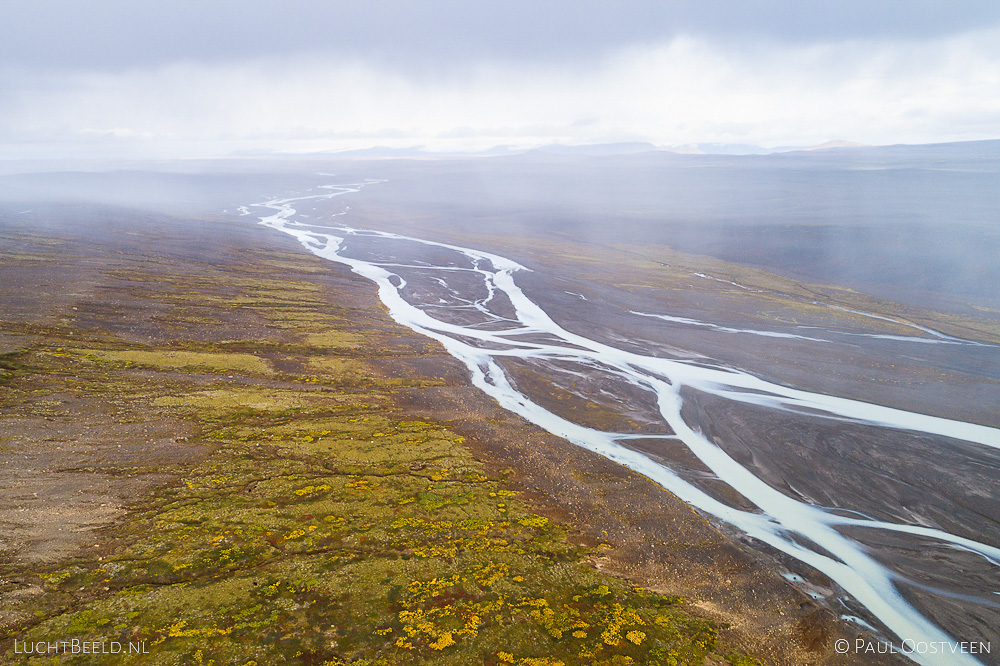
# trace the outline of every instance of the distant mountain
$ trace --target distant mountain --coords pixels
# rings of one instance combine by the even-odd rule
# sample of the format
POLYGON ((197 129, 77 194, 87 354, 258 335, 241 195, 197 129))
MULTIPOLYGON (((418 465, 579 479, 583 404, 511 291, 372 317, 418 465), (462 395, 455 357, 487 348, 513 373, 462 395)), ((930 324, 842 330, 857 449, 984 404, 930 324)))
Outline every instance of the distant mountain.
POLYGON ((760 155, 794 150, 797 148, 787 146, 768 148, 757 145, 744 144, 702 143, 671 146, 665 149, 671 152, 682 154, 727 155, 760 155))
POLYGON ((656 145, 644 142, 621 142, 619 143, 585 144, 579 145, 551 144, 528 149, 502 145, 479 151, 441 151, 428 149, 424 146, 416 146, 397 148, 382 146, 375 146, 370 148, 341 151, 325 151, 318 153, 310 153, 308 157, 367 157, 390 158, 425 157, 497 156, 527 153, 542 153, 556 155, 600 156, 611 155, 623 155, 660 150, 656 145))
POLYGON ((599 156, 608 155, 619 155, 646 152, 660 150, 657 146, 647 142, 620 142, 612 143, 574 145, 554 144, 539 147, 533 150, 540 152, 556 154, 599 156))
POLYGON ((670 155, 701 156, 706 158, 734 156, 747 157, 781 155, 790 156, 810 153, 823 160, 912 159, 948 159, 974 157, 995 158, 1000 140, 992 140, 928 144, 871 145, 847 140, 833 140, 809 147, 779 146, 770 148, 751 144, 709 143, 685 144, 661 147, 648 142, 627 142, 588 144, 552 144, 531 148, 507 145, 498 145, 487 149, 471 151, 450 150, 434 150, 422 145, 403 147, 376 146, 360 149, 295 153, 250 151, 233 153, 231 157, 262 157, 278 159, 312 159, 375 158, 379 159, 495 157, 525 155, 566 159, 577 157, 609 157, 642 156, 650 159, 665 158, 670 155))
POLYGON ((1000 162, 1000 140, 980 140, 931 144, 901 144, 874 146, 828 147, 824 149, 801 150, 784 153, 779 156, 789 164, 798 164, 801 159, 810 164, 853 169, 918 169, 997 172, 1000 162))
POLYGON ((811 151, 838 148, 853 148, 870 147, 869 144, 844 140, 832 140, 821 144, 806 148, 799 149, 805 151, 811 151))
POLYGON ((310 157, 328 156, 333 157, 406 157, 427 156, 433 153, 418 145, 409 147, 395 148, 384 146, 375 146, 368 148, 339 151, 325 151, 309 154, 310 157))

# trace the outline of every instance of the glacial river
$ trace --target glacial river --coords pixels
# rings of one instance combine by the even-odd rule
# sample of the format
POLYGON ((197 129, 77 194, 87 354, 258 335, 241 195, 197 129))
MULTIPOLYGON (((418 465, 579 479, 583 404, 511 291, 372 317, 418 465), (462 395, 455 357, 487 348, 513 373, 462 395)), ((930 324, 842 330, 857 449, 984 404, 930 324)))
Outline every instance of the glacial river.
MULTIPOLYGON (((645 475, 692 506, 826 575, 883 625, 878 639, 900 647, 913 662, 931 664, 973 664, 981 662, 954 645, 960 640, 977 640, 977 636, 953 637, 929 619, 901 594, 898 584, 904 581, 934 593, 934 588, 882 564, 857 536, 874 532, 907 536, 979 557, 991 568, 1000 569, 1000 549, 932 526, 876 519, 862 512, 830 508, 800 500, 768 484, 709 437, 682 412, 686 397, 694 391, 723 400, 812 419, 959 440, 981 447, 1000 449, 1000 429, 792 388, 705 359, 673 358, 628 351, 566 330, 521 290, 515 277, 527 268, 502 256, 453 245, 336 224, 320 225, 296 212, 298 203, 358 192, 366 183, 326 186, 322 193, 253 204, 274 212, 261 218, 261 224, 295 237, 310 253, 344 265, 377 284, 379 296, 394 320, 440 343, 467 367, 473 384, 507 409, 551 433, 645 475), (538 364, 583 377, 601 377, 651 397, 663 426, 659 433, 609 432, 577 424, 550 411, 516 388, 505 365, 512 363, 538 364), (742 497, 739 509, 664 464, 628 445, 631 440, 652 438, 678 440, 718 479, 742 497), (946 646, 936 653, 911 648, 920 641, 946 646)), ((633 313, 675 324, 745 334, 776 335, 772 333, 727 327, 661 313, 633 313)), ((924 329, 931 337, 915 336, 913 342, 948 344, 977 344, 924 329)), ((827 341, 810 330, 791 335, 819 343, 827 341)))

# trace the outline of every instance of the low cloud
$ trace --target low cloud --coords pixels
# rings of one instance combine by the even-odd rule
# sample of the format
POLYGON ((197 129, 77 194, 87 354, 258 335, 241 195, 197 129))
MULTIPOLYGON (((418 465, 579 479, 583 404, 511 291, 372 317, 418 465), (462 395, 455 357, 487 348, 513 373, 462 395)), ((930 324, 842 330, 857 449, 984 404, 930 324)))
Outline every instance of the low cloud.
POLYGON ((9 70, 0 75, 5 94, 0 100, 0 142, 16 155, 52 155, 103 146, 106 151, 158 154, 222 154, 235 149, 338 150, 376 145, 399 146, 421 145, 440 150, 475 150, 499 144, 522 145, 644 140, 664 146, 704 142, 807 146, 838 137, 876 144, 1000 138, 1000 31, 993 29, 919 41, 843 41, 804 45, 769 43, 730 45, 707 39, 681 36, 663 42, 617 49, 595 61, 530 65, 511 61, 483 62, 433 75, 419 75, 329 54, 279 56, 213 64, 186 62, 114 72, 46 74, 9 70))

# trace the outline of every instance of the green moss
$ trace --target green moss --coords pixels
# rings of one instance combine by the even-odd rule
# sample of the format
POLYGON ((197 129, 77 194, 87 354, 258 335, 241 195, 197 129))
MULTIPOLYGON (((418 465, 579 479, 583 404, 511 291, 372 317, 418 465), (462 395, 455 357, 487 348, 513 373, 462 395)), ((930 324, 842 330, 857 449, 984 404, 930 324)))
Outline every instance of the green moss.
POLYGON ((140 365, 161 369, 182 369, 205 370, 219 372, 235 372, 267 375, 273 372, 267 361, 251 354, 235 353, 209 353, 186 351, 162 350, 97 350, 77 349, 73 352, 85 354, 95 359, 140 365))
POLYGON ((739 652, 734 651, 726 654, 725 656, 726 662, 734 666, 763 666, 763 663, 757 659, 739 652))
POLYGON ((597 572, 584 562, 586 551, 565 541, 565 528, 536 513, 484 472, 454 434, 430 423, 396 420, 372 413, 366 416, 300 417, 286 423, 227 432, 255 432, 261 442, 228 442, 200 466, 185 471, 181 481, 138 510, 130 525, 130 545, 105 562, 52 573, 48 583, 54 592, 105 586, 117 591, 81 609, 44 622, 25 638, 70 634, 103 641, 145 638, 156 663, 191 660, 199 649, 203 660, 225 663, 296 661, 323 663, 387 659, 391 664, 501 662, 501 653, 520 663, 574 664, 629 657, 636 663, 696 663, 714 647, 715 634, 708 624, 686 617, 673 598, 648 593, 597 572), (649 661, 650 655, 663 653, 666 661, 649 661), (349 472, 365 466, 367 474, 349 472))
POLYGON ((339 348, 353 348, 361 346, 363 338, 357 334, 340 331, 331 330, 317 333, 310 333, 305 336, 306 343, 312 346, 328 349, 339 348))
POLYGON ((16 377, 26 371, 26 367, 22 361, 24 353, 19 351, 17 352, 11 352, 0 354, 0 386, 6 385, 16 377))
MULTIPOLYGON (((180 275, 168 268, 121 272, 117 279, 144 282, 159 303, 175 304, 179 316, 220 320, 236 306, 271 324, 268 340, 183 341, 137 349, 111 336, 69 352, 57 347, 36 353, 44 373, 59 380, 59 390, 97 397, 127 419, 166 418, 185 423, 212 452, 200 461, 156 468, 176 479, 133 507, 106 536, 116 544, 102 559, 84 557, 37 573, 45 592, 24 603, 24 614, 36 620, 17 629, 18 640, 43 641, 58 637, 143 644, 148 654, 128 656, 131 664, 401 664, 564 666, 581 664, 698 664, 715 649, 716 633, 709 623, 686 614, 679 599, 637 589, 590 566, 589 551, 568 541, 567 528, 488 475, 457 434, 444 425, 395 411, 393 394, 401 385, 425 385, 431 379, 383 379, 366 359, 376 349, 384 356, 405 353, 385 342, 400 331, 330 304, 325 288, 305 280, 274 280, 272 274, 308 263, 309 257, 264 254, 238 272, 180 275), (207 379, 181 373, 136 372, 136 368, 209 371, 236 376, 207 379)), ((61 664, 118 664, 120 655, 63 655, 61 664)), ((0 356, 1 371, 19 373, 22 357, 0 356)), ((49 414, 63 403, 32 396, 33 405, 49 414)), ((49 663, 31 656, 22 663, 49 663)))
POLYGON ((330 392, 313 392, 271 388, 238 386, 226 388, 197 391, 180 395, 161 396, 153 400, 152 404, 156 406, 185 408, 205 419, 226 420, 235 423, 242 423, 261 415, 276 415, 293 413, 308 409, 335 409, 354 405, 363 400, 375 401, 378 397, 353 394, 345 394, 330 392))

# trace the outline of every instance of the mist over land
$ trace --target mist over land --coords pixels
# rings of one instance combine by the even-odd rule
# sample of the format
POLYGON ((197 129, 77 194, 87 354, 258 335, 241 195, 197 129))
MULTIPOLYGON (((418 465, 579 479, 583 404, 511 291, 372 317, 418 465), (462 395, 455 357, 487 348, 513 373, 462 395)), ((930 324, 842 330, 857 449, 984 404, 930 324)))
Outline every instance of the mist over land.
POLYGON ((817 281, 855 286, 890 298, 926 303, 926 297, 945 303, 951 295, 957 308, 965 297, 996 308, 998 267, 991 254, 997 240, 996 217, 1000 196, 993 184, 1000 161, 1000 142, 977 142, 950 146, 862 148, 762 156, 681 156, 661 151, 572 161, 539 153, 497 160, 420 165, 402 171, 412 178, 393 178, 387 170, 388 183, 371 194, 376 201, 391 204, 393 195, 413 208, 412 217, 433 207, 443 224, 470 231, 491 223, 527 236, 542 235, 600 242, 653 242, 817 281))
POLYGON ((225 194, 271 192, 317 170, 387 180, 354 204, 355 214, 381 210, 394 213, 393 223, 476 233, 488 227, 519 236, 561 238, 602 243, 657 243, 813 281, 840 284, 902 302, 968 312, 971 305, 1000 308, 1000 265, 994 260, 1000 192, 994 185, 1000 162, 1000 140, 950 144, 851 148, 766 155, 681 155, 666 151, 576 156, 540 150, 493 158, 368 159, 299 157, 163 162, 156 176, 128 163, 114 173, 13 175, 4 179, 6 199, 43 195, 65 201, 96 200, 146 208, 193 206, 212 199, 225 206, 225 194))

